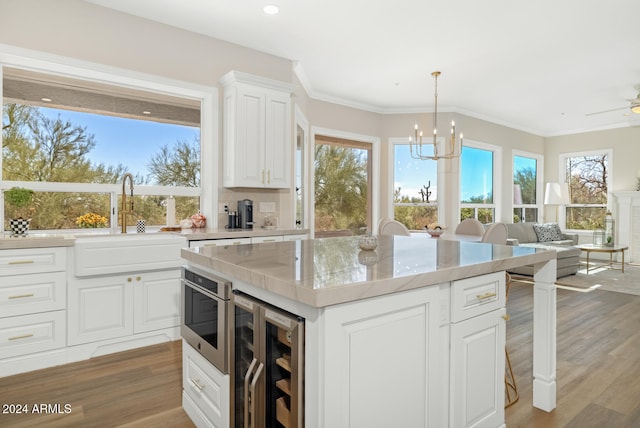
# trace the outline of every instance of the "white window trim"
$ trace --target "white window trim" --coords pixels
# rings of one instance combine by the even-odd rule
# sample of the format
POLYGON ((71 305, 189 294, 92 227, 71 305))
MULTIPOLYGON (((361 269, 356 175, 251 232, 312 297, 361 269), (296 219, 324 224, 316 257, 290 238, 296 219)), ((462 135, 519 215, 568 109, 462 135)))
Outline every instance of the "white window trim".
MULTIPOLYGON (((395 145, 409 145, 408 137, 390 137, 388 140, 388 153, 387 155, 389 168, 388 175, 388 193, 387 197, 389 202, 387 211, 384 215, 385 217, 394 218, 394 208, 396 205, 394 202, 394 196, 395 186, 394 182, 395 172, 395 145)), ((436 185, 438 189, 438 194, 445 195, 446 189, 441 188, 441 184, 445 182, 444 177, 444 159, 440 159, 436 161, 426 160, 424 162, 437 162, 437 181, 436 185)), ((399 205, 397 206, 432 206, 437 208, 439 220, 443 207, 442 205, 444 198, 438 197, 437 203, 422 203, 414 204, 414 203, 399 205)), ((438 143, 442 143, 443 139, 438 137, 438 143)))
POLYGON ((320 135, 372 144, 372 156, 371 199, 371 228, 376 228, 380 217, 380 167, 381 141, 379 137, 347 132, 333 129, 311 126, 311 138, 309 160, 307 167, 310 183, 309 190, 310 194, 309 198, 310 204, 310 209, 307 215, 310 227, 310 234, 313 239, 315 228, 315 212, 314 208, 315 202, 314 198, 315 192, 315 180, 314 155, 315 151, 311 150, 312 144, 315 146, 316 135, 320 135))
POLYGON ((464 146, 467 147, 485 150, 493 152, 493 191, 492 189, 493 200, 493 204, 463 204, 460 200, 460 195, 462 195, 462 184, 461 175, 462 173, 461 156, 458 160, 458 171, 459 169, 458 182, 459 196, 457 200, 458 207, 456 211, 459 223, 461 209, 466 208, 474 208, 477 218, 477 209, 482 208, 492 208, 494 213, 494 222, 502 222, 503 213, 502 206, 502 154, 503 148, 500 146, 472 140, 465 139, 464 146))
MULTIPOLYGON (((568 152, 559 154, 558 173, 559 181, 567 182, 566 167, 566 160, 570 158, 596 156, 603 154, 607 154, 608 181, 607 179, 607 203, 606 208, 613 213, 615 218, 615 205, 613 202, 613 193, 611 189, 613 188, 613 176, 612 172, 614 169, 613 149, 600 149, 598 150, 594 150, 578 152, 568 152)), ((566 212, 564 208, 567 206, 562 206, 562 208, 559 207, 558 222, 563 230, 565 229, 573 233, 588 234, 592 234, 592 231, 579 229, 566 229, 566 212)))
MULTIPOLYGON (((312 229, 309 222, 310 214, 312 211, 312 204, 310 195, 312 190, 311 186, 313 182, 309 176, 313 175, 308 173, 309 167, 313 165, 311 158, 311 150, 309 142, 309 122, 304 114, 298 104, 294 104, 294 111, 295 116, 294 127, 294 135, 297 135, 297 127, 300 126, 304 132, 303 150, 302 167, 302 174, 303 198, 302 202, 303 210, 303 216, 300 228, 305 229, 312 229)), ((292 216, 295 228, 296 214, 296 202, 295 182, 291 200, 292 208, 292 216)), ((296 164, 293 171, 296 172, 296 164)))
POLYGON ((524 204, 520 207, 527 208, 533 207, 537 208, 537 222, 541 222, 541 217, 544 211, 544 206, 543 202, 544 198, 544 192, 543 188, 544 184, 544 179, 543 175, 544 169, 544 156, 540 154, 514 149, 512 151, 511 174, 512 180, 512 188, 510 201, 511 203, 511 214, 516 206, 512 203, 514 198, 513 191, 514 161, 515 156, 535 159, 537 163, 536 178, 536 204, 533 205, 524 204))
MULTIPOLYGON (((206 86, 89 62, 0 44, 0 83, 3 79, 2 68, 5 66, 101 83, 114 85, 200 101, 201 107, 200 141, 201 147, 201 184, 199 188, 188 188, 175 187, 170 189, 163 186, 136 186, 136 194, 199 196, 201 210, 209 219, 211 227, 217 227, 217 202, 218 178, 217 169, 210 160, 217 158, 219 153, 218 124, 218 88, 211 86, 206 86)), ((109 185, 87 184, 82 185, 66 183, 3 182, 0 175, 0 190, 8 189, 13 185, 21 185, 40 191, 91 191, 104 192, 109 185)), ((4 224, 4 209, 0 209, 0 224, 4 224)), ((4 207, 4 199, 0 195, 0 207, 4 207)), ((2 156, 0 156, 0 172, 2 169, 2 156)), ((0 99, 2 99, 2 85, 0 85, 0 99)), ((116 215, 119 207, 115 203, 116 215)))

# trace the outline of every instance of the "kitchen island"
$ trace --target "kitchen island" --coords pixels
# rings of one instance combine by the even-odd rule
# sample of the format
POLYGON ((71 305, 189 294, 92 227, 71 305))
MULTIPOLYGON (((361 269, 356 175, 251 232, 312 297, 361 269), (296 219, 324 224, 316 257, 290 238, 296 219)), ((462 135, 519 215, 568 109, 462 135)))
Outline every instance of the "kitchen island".
POLYGON ((530 248, 415 237, 379 236, 376 251, 360 251, 357 237, 322 239, 222 247, 184 248, 182 255, 190 265, 230 280, 235 289, 305 318, 305 427, 371 426, 464 426, 489 427, 504 426, 505 271, 522 265, 535 264, 534 289, 534 406, 547 411, 555 409, 555 336, 556 330, 555 253, 530 248))

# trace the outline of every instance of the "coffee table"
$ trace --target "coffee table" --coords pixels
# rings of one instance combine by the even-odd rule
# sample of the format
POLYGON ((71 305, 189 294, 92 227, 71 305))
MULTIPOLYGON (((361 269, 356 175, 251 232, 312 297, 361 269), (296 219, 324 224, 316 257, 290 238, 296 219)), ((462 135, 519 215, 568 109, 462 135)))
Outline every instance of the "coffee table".
POLYGON ((587 274, 589 273, 589 258, 591 252, 608 253, 610 257, 609 261, 608 266, 612 267, 614 262, 612 257, 614 253, 620 252, 622 255, 621 266, 621 270, 624 274, 624 251, 629 248, 626 246, 619 246, 615 245, 611 246, 588 244, 580 244, 575 247, 586 252, 587 274))

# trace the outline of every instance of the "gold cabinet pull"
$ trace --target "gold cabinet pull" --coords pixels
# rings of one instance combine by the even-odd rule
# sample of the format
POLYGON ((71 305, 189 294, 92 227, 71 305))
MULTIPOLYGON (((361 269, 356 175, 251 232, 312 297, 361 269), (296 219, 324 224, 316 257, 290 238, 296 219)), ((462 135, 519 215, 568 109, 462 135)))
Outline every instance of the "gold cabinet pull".
POLYGON ((127 282, 132 282, 132 278, 130 277, 128 277, 127 280, 127 282))
POLYGON ((491 298, 496 296, 497 295, 496 292, 489 292, 479 295, 477 295, 477 299, 479 300, 483 300, 491 298))
POLYGON ((35 261, 33 260, 12 260, 7 263, 10 265, 29 264, 35 263, 35 261))
POLYGON ((25 298, 32 297, 35 295, 32 293, 28 293, 30 294, 26 294, 10 296, 9 295, 8 299, 14 299, 25 298))
POLYGON ((508 321, 510 318, 510 316, 507 312, 506 314, 501 317, 506 321, 508 321))
POLYGON ((24 335, 9 337, 8 340, 16 340, 23 339, 35 336, 32 334, 26 334, 24 335))
POLYGON ((267 184, 270 184, 271 179, 270 176, 270 170, 268 170, 267 175, 268 179, 267 180, 267 184))
POLYGON ((205 388, 205 385, 202 385, 198 379, 189 378, 190 380, 197 389, 201 391, 205 388))
POLYGON ((137 276, 136 279, 136 281, 139 281, 137 282, 141 281, 141 276, 137 276))

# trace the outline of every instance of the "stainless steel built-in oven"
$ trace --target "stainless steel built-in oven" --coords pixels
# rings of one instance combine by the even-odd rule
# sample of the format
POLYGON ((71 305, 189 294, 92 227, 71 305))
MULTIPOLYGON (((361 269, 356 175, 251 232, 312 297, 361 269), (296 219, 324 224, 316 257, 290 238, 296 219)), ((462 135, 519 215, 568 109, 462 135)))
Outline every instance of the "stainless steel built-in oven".
POLYGON ((228 337, 229 327, 231 283, 212 274, 199 271, 190 267, 182 267, 182 320, 180 332, 184 340, 225 374, 229 372, 229 341, 228 337))

